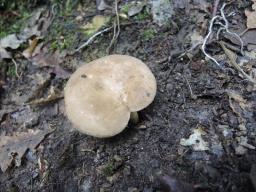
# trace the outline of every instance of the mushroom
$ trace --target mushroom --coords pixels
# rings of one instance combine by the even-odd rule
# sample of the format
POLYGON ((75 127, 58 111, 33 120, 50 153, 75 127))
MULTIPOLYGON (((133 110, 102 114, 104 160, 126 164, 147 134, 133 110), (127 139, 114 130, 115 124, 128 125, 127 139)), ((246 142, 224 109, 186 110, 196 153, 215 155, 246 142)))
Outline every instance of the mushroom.
POLYGON ((92 136, 101 138, 114 136, 122 131, 127 126, 131 113, 139 111, 145 108, 153 101, 156 94, 156 79, 148 67, 140 59, 125 55, 110 55, 93 61, 78 68, 71 76, 66 85, 64 92, 66 113, 68 118, 79 131, 92 136))

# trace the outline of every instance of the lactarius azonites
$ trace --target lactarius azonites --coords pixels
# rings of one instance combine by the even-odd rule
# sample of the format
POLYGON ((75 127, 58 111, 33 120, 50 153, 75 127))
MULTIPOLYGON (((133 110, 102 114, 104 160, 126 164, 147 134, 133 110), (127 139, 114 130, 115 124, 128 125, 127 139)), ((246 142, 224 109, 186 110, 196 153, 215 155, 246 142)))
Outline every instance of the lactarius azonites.
POLYGON ((65 88, 65 102, 66 114, 69 119, 78 130, 86 134, 97 137, 111 137, 121 132, 125 128, 129 121, 131 112, 136 112, 141 110, 148 106, 154 99, 156 92, 156 79, 148 67, 140 59, 125 55, 111 55, 93 61, 78 68, 69 79, 65 88))

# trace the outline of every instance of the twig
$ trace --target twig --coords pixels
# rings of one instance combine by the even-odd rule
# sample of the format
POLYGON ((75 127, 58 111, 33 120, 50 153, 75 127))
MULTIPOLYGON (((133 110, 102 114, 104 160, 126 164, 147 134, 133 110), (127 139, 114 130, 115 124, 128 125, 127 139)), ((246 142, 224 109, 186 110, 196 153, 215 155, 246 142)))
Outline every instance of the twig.
POLYGON ((244 44, 241 38, 238 34, 235 33, 230 31, 229 28, 229 23, 226 18, 224 11, 226 4, 224 3, 221 9, 221 14, 223 21, 224 19, 225 24, 224 26, 227 33, 229 33, 231 35, 235 36, 240 42, 241 46, 240 51, 241 49, 241 53, 243 56, 243 50, 244 44))
POLYGON ((79 51, 90 44, 96 37, 104 33, 105 32, 109 31, 112 27, 108 27, 110 28, 106 28, 96 33, 87 40, 86 42, 76 49, 75 50, 73 53, 75 53, 79 51))
POLYGON ((22 76, 18 74, 18 65, 16 61, 12 58, 12 62, 14 63, 15 67, 15 74, 18 78, 18 79, 22 76))
POLYGON ((209 55, 206 51, 206 46, 207 42, 213 31, 213 28, 212 30, 214 23, 214 21, 219 18, 221 18, 220 16, 216 16, 212 18, 210 24, 209 30, 208 33, 204 39, 202 47, 202 50, 206 57, 207 57, 214 62, 219 66, 220 66, 220 65, 216 59, 209 55))
POLYGON ((250 28, 246 28, 246 29, 238 35, 241 37, 250 30, 250 28))
POLYGON ((114 27, 113 25, 114 29, 114 32, 113 37, 110 43, 110 44, 107 49, 107 53, 109 53, 113 45, 118 38, 119 37, 120 29, 120 23, 118 9, 118 0, 115 0, 115 7, 116 21, 114 23, 114 27))
POLYGON ((193 92, 189 82, 185 75, 184 76, 184 77, 189 88, 191 96, 192 99, 196 99, 198 97, 194 94, 193 93, 193 92))
POLYGON ((224 3, 221 8, 220 13, 221 11, 221 16, 214 16, 211 20, 209 28, 209 32, 208 33, 204 39, 202 47, 202 50, 206 57, 213 61, 214 62, 219 66, 220 66, 219 62, 214 58, 207 53, 206 51, 206 47, 207 41, 208 41, 210 37, 213 32, 213 28, 214 24, 216 24, 222 26, 218 29, 217 34, 217 40, 219 37, 220 32, 224 30, 229 34, 236 37, 240 42, 241 44, 240 50, 241 54, 243 54, 243 50, 244 44, 242 40, 239 35, 235 33, 230 31, 229 28, 229 24, 226 18, 224 11, 226 4, 224 3), (224 24, 219 21, 218 22, 214 22, 218 19, 224 21, 224 24))
POLYGON ((225 53, 229 59, 231 64, 232 64, 234 68, 238 70, 247 80, 255 84, 256 84, 256 80, 254 79, 246 73, 244 71, 237 63, 236 61, 236 57, 235 53, 234 53, 230 50, 225 47, 224 42, 220 41, 220 44, 225 53))

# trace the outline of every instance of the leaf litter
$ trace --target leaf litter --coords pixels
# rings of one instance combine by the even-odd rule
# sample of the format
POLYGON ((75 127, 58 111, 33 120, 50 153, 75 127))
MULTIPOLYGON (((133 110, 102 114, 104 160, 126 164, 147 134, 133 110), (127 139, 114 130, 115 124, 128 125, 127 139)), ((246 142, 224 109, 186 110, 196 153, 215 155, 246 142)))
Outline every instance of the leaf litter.
POLYGON ((254 11, 245 10, 245 14, 247 18, 247 28, 250 29, 256 28, 256 0, 253 0, 252 10, 254 11))
POLYGON ((48 10, 40 9, 33 15, 27 25, 21 33, 17 34, 11 34, 5 37, 0 40, 0 60, 4 59, 5 58, 10 58, 10 53, 9 55, 6 49, 6 48, 10 48, 14 50, 19 48, 22 43, 26 42, 33 36, 35 36, 39 38, 43 38, 51 24, 54 18, 54 7, 52 10, 48 10))
MULTIPOLYGON (((178 68, 184 64, 184 62, 187 62, 187 58, 180 56, 181 62, 179 63, 175 56, 172 60, 166 60, 169 61, 167 66, 166 63, 161 63, 161 67, 168 72, 169 64, 173 64, 177 62, 178 64, 169 75, 167 80, 163 80, 166 84, 170 79, 172 86, 171 91, 165 90, 169 93, 168 97, 170 97, 171 102, 169 103, 162 99, 161 93, 159 97, 160 102, 156 100, 156 106, 160 105, 158 112, 162 113, 163 118, 169 119, 170 115, 170 110, 162 111, 165 107, 162 105, 168 105, 169 109, 171 109, 171 116, 173 113, 181 115, 184 112, 176 111, 176 107, 179 108, 185 106, 183 110, 186 112, 187 108, 191 109, 190 113, 196 112, 194 110, 200 110, 201 104, 206 105, 209 109, 213 108, 214 113, 212 113, 213 118, 217 119, 212 121, 210 115, 205 124, 212 123, 216 123, 225 124, 220 128, 218 127, 219 130, 223 130, 223 135, 220 135, 220 138, 212 138, 217 136, 211 133, 215 125, 208 127, 207 129, 207 135, 203 128, 200 130, 201 127, 199 126, 194 130, 192 132, 188 138, 183 138, 180 129, 184 127, 184 124, 180 123, 177 119, 182 121, 184 120, 189 126, 186 125, 186 131, 189 127, 193 127, 193 123, 198 120, 196 119, 179 119, 177 115, 174 121, 170 120, 171 125, 173 124, 172 130, 178 133, 175 135, 167 135, 170 133, 167 131, 170 127, 165 124, 161 124, 155 117, 159 113, 148 112, 147 116, 160 125, 167 129, 154 129, 154 132, 149 129, 143 135, 143 139, 146 135, 146 137, 156 137, 155 141, 149 144, 148 145, 148 141, 145 146, 150 146, 147 148, 154 148, 154 150, 146 149, 146 147, 141 148, 141 143, 143 146, 143 142, 141 139, 139 144, 133 143, 135 147, 131 154, 135 154, 133 155, 136 156, 136 160, 129 153, 130 148, 128 147, 125 153, 122 149, 122 145, 117 146, 109 145, 108 143, 93 141, 89 138, 82 141, 83 145, 87 148, 92 147, 93 151, 96 145, 97 157, 91 156, 90 155, 86 156, 82 155, 84 159, 88 157, 93 159, 92 161, 89 159, 85 161, 83 159, 84 165, 78 164, 73 165, 73 160, 80 160, 80 154, 73 151, 71 153, 75 153, 75 158, 72 158, 72 163, 70 160, 70 153, 64 158, 67 159, 64 166, 59 166, 59 157, 58 159, 55 153, 53 159, 51 159, 51 154, 47 157, 47 161, 42 158, 38 159, 38 162, 40 170, 46 168, 50 167, 51 174, 52 178, 50 176, 48 180, 55 182, 56 177, 54 175, 55 170, 57 175, 61 173, 66 172, 65 165, 71 165, 73 170, 80 170, 77 172, 82 174, 80 171, 82 166, 87 170, 90 175, 94 173, 87 169, 93 167, 99 163, 100 164, 107 159, 111 158, 113 147, 115 152, 121 152, 124 156, 129 155, 129 164, 133 169, 133 173, 127 173, 136 176, 132 178, 131 181, 127 181, 128 185, 133 184, 134 178, 136 181, 139 176, 135 174, 140 174, 140 178, 145 172, 143 169, 145 164, 149 161, 156 156, 157 163, 153 166, 157 166, 160 160, 161 165, 161 160, 174 162, 172 168, 177 169, 173 171, 181 178, 187 178, 187 176, 194 178, 193 176, 194 172, 198 173, 199 177, 194 179, 195 183, 201 179, 205 181, 206 185, 209 185, 209 191, 220 191, 218 189, 223 188, 222 184, 217 177, 217 182, 208 178, 207 174, 204 172, 198 171, 198 165, 202 167, 202 162, 200 158, 204 158, 205 162, 210 165, 212 164, 215 165, 220 166, 220 168, 224 167, 223 172, 221 172, 221 175, 227 177, 228 181, 223 184, 226 186, 234 186, 235 191, 237 191, 243 187, 245 183, 239 183, 240 179, 236 181, 233 180, 234 173, 232 172, 234 168, 237 175, 241 176, 239 172, 241 169, 235 164, 230 163, 226 163, 226 156, 233 156, 235 163, 237 159, 240 163, 244 163, 236 158, 235 154, 239 157, 242 155, 247 154, 247 151, 251 150, 255 150, 254 145, 255 143, 251 136, 249 137, 251 130, 250 123, 255 122, 243 116, 251 117, 252 115, 253 105, 250 103, 253 97, 253 92, 250 91, 243 94, 241 92, 246 89, 247 82, 240 83, 241 79, 241 74, 239 74, 239 78, 233 76, 233 79, 227 78, 227 74, 223 74, 207 65, 200 65, 203 63, 205 64, 207 61, 200 57, 200 54, 195 54, 194 52, 190 54, 194 54, 190 61, 194 65, 203 66, 196 69, 202 74, 210 74, 206 76, 207 84, 202 82, 201 76, 193 71, 190 71, 190 65, 185 69, 187 73, 188 71, 187 81, 190 87, 199 97, 192 102, 199 106, 197 108, 193 108, 191 100, 185 94, 179 87, 181 85, 186 87, 188 85, 183 85, 175 79, 175 73, 182 73, 178 68), (182 158, 176 157, 175 151, 176 149, 172 143, 169 143, 168 136, 171 138, 177 138, 177 142, 186 146, 190 146, 195 152, 193 152, 195 161, 191 162, 183 161, 183 158, 189 158, 188 154, 182 155, 182 158), (226 120, 227 118, 224 114, 228 112, 228 119, 230 114, 234 114, 238 121, 238 125, 232 124, 226 120), (172 94, 176 95, 176 91, 178 95, 183 94, 184 103, 178 101, 178 97, 173 97, 172 94), (165 154, 161 158, 158 162, 158 153, 154 153, 156 149, 165 154), (216 87, 212 85, 212 79, 210 78, 215 78, 214 73, 217 73, 217 80, 213 82, 216 83, 216 87), (220 145, 225 145, 226 143, 231 152, 222 149, 220 145), (193 174, 186 168, 188 163, 192 163, 188 166, 193 169, 193 174), (222 97, 216 89, 221 89, 220 92, 227 94, 222 97), (176 170, 182 169, 186 175, 180 174, 176 170), (210 153, 217 154, 218 158, 219 159, 215 159, 210 153), (143 156, 144 150, 149 157, 148 159, 143 156), (214 108, 207 104, 211 102, 215 104, 214 108), (208 94, 209 90, 207 89, 211 89, 214 96, 208 94), (221 187, 212 187, 208 180, 215 185, 221 187), (102 155, 100 149, 103 148, 103 153, 107 156, 105 159, 105 155, 102 155), (160 150, 162 149, 158 147, 159 143, 165 150, 160 150), (55 166, 48 166, 48 161, 55 166), (223 81, 220 86, 218 80, 223 81), (218 139, 223 139, 220 144, 218 139), (199 140, 199 143, 201 143, 198 148, 197 144, 199 140), (225 89, 226 87, 230 88, 230 91, 225 89), (142 155, 141 158, 137 158, 138 155, 142 155), (212 162, 211 158, 212 158, 217 162, 212 162), (59 167, 64 169, 60 170, 64 172, 59 171, 59 167), (199 139, 197 142, 194 138, 198 138, 199 139), (236 92, 232 91, 232 89, 236 89, 236 92), (223 114, 223 116, 218 116, 219 114, 223 114), (184 143, 181 143, 181 137, 184 143), (178 158, 178 164, 175 158, 178 158), (225 105, 224 107, 220 107, 221 105, 225 105), (139 159, 143 159, 141 163, 139 159), (53 168, 57 165, 57 169, 53 168), (150 135, 156 133, 156 135, 150 135), (204 144, 201 147, 202 142, 204 144), (137 148, 141 150, 139 152, 137 148), (214 152, 215 149, 218 152, 214 152), (222 156, 222 153, 226 155, 222 156), (159 140, 159 135, 161 136, 159 140), (158 145, 153 145, 156 143, 158 145), (197 166, 192 166, 195 164, 197 166), (214 97, 217 96, 217 99, 214 97), (138 165, 139 162, 141 165, 138 165), (203 103, 201 102, 203 99, 203 103), (213 142, 215 139, 215 143, 213 142), (168 151, 170 148, 170 152, 168 151), (224 170, 228 169, 228 171, 224 170)), ((52 66, 56 66, 59 67, 59 63, 63 62, 63 59, 58 60, 58 58, 62 53, 55 50, 51 50, 48 43, 42 43, 40 37, 36 39, 32 37, 28 39, 30 40, 29 45, 26 51, 23 52, 24 56, 35 66, 39 73, 45 69, 48 73, 49 68, 51 72, 58 69, 52 66)), ((210 3, 207 4, 207 1, 196 1, 184 0, 182 1, 175 1, 178 8, 184 9, 185 13, 188 10, 198 15, 200 14, 200 23, 197 19, 196 24, 197 26, 184 30, 187 34, 186 36, 190 42, 191 47, 198 44, 202 43, 202 35, 204 34, 206 25, 204 25, 208 19, 211 14, 210 11, 212 8, 210 3), (201 31, 198 29, 201 27, 201 31)), ((37 87, 39 88, 34 92, 39 92, 33 96, 36 96, 27 101, 33 106, 42 105, 50 103, 51 99, 55 97, 54 94, 59 92, 53 88, 49 79, 49 83, 41 83, 45 85, 37 87), (46 93, 45 89, 50 86, 50 91, 46 93), (44 92, 44 94, 38 93, 40 92, 44 92)), ((106 184, 102 175, 102 178, 90 176, 85 180, 90 180, 95 186, 99 186, 103 185, 102 190, 117 190, 123 187, 123 183, 119 182, 122 177, 123 172, 114 185, 109 187, 107 182, 106 184)), ((157 54, 154 54, 154 46, 152 46, 152 42, 147 42, 142 52, 140 46, 135 48, 140 54, 132 53, 146 58, 145 60, 150 60, 154 61, 156 56, 163 54, 163 51, 158 51, 157 54), (152 52, 152 57, 147 55, 148 51, 148 46, 152 52)), ((158 39, 164 38, 164 41, 166 42, 170 41, 171 49, 176 48, 176 34, 165 32, 162 34, 161 29, 158 31, 159 35, 158 39), (166 38, 167 36, 171 39, 166 38)), ((238 65, 244 69, 246 73, 251 75, 251 70, 253 70, 253 63, 250 67, 248 63, 238 62, 243 56, 237 56, 239 57, 234 57, 238 65)), ((98 49, 98 44, 93 45, 89 44, 92 45, 83 54, 77 53, 76 56, 86 58, 84 59, 89 60, 87 56, 91 54, 90 51, 95 49, 94 53, 97 53, 98 49)), ((178 19, 175 14, 168 21, 177 22, 177 26, 187 28, 187 24, 183 22, 183 20, 179 21, 179 17, 182 14, 178 14, 178 19)), ((118 46, 123 38, 124 38, 127 32, 134 32, 132 27, 127 27, 120 38, 120 42, 116 44, 118 46)), ((217 52, 224 52, 216 48, 214 44, 208 47, 213 54, 215 57, 217 52)), ((163 72, 158 70, 158 66, 154 66, 150 61, 148 65, 152 65, 156 73, 157 74, 163 72)), ((181 47, 188 47, 187 44, 183 44, 185 39, 181 38, 180 37, 180 41, 177 41, 178 43, 182 42, 181 47)), ((135 181, 135 184, 139 186, 141 183, 146 185, 147 179, 145 176, 145 182, 135 181)), ((151 23, 147 22, 147 26, 140 23, 135 27, 148 27, 151 23)), ((103 12, 109 8, 100 8, 99 4, 97 4, 97 9, 103 12)), ((161 89, 162 87, 161 79, 162 81, 162 74, 158 76, 159 80, 159 85, 161 89)), ((152 126, 152 122, 145 120, 145 124, 146 124, 148 128, 152 126)), ((246 167, 246 172, 250 168, 250 164, 245 163, 245 165, 241 164, 241 165, 246 167)), ((79 152, 79 140, 74 148, 79 152)), ((49 185, 46 180, 45 185, 38 187, 35 183, 35 187, 41 188, 49 185)), ((58 144, 58 147, 52 149, 56 149, 56 154, 61 150, 58 144)), ((126 140, 128 146, 132 146, 129 140, 130 139, 126 140)), ((96 3, 105 3, 110 1, 102 1, 100 0, 96 3)), ((136 134, 136 139, 140 137, 140 133, 136 134)), ((144 190, 144 187, 138 187, 138 190, 144 190)), ((146 166, 146 169, 151 170, 150 166, 146 166)), ((129 34, 128 41, 133 36, 129 34)), ((168 169, 168 166, 162 165, 161 166, 168 169)), ((166 53, 170 51, 167 46, 166 53)), ((149 185, 149 190, 151 190, 151 184, 147 184, 149 185)), ((100 55, 96 54, 97 55, 93 55, 94 58, 100 55)), ((158 45, 165 48, 165 42, 162 46, 158 45)), ((133 41, 137 41, 139 39, 132 39, 133 41)), ((61 119, 61 122, 66 122, 65 120, 61 119)), ((248 156, 253 157, 252 155, 248 153, 248 156)), ((128 53, 122 50, 121 50, 123 53, 128 53)), ((71 67, 77 67, 77 64, 71 67)), ((133 20, 132 16, 129 20, 133 20)), ((100 42, 104 38, 100 38, 100 42)), ((35 71, 31 70, 31 74, 35 71)), ((47 156, 47 152, 43 155, 47 156)), ((124 170, 127 171, 126 168, 126 164, 124 170)), ((115 138, 112 142, 115 143, 115 138)), ((246 159, 246 156, 241 157, 246 159)), ((157 43, 155 40, 153 44, 157 43)), ((225 56, 223 53, 222 55, 224 58, 225 56)), ((148 182, 151 183, 152 179, 148 182)), ((189 182, 193 183, 190 179, 189 182)), ((86 14, 82 15, 86 17, 86 14)), ((253 31, 252 29, 248 33, 253 31)), ((68 146, 71 143, 67 143, 68 146)), ((73 180, 76 182, 76 178, 73 180)), ((69 182, 66 179, 65 182, 69 182)), ((94 33, 97 34, 96 30, 94 33)), ((227 18, 230 19, 231 16, 227 18)), ((232 189, 228 188, 227 190, 232 189)), ((252 75, 252 77, 256 77, 252 75)), ((122 167, 120 170, 122 171, 122 167)), ((40 182, 42 183, 42 179, 40 182)), ((190 189, 192 188, 190 185, 190 189)), ((119 3, 122 4, 123 2, 119 3)), ((30 74, 32 76, 34 75, 30 74)))
POLYGON ((52 132, 52 130, 36 130, 28 129, 28 131, 26 132, 14 132, 12 136, 0 135, 0 166, 2 171, 4 172, 10 167, 12 163, 16 162, 18 162, 14 164, 17 166, 21 166, 21 160, 28 148, 29 149, 34 150, 45 137, 48 134, 52 132))

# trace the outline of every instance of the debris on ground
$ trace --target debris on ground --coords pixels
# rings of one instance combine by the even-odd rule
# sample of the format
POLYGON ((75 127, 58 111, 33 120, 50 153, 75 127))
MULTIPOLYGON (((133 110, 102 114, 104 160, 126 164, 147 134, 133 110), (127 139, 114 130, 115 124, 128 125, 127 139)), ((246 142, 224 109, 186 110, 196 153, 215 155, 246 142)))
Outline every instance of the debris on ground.
POLYGON ((161 190, 168 192, 173 192, 171 191, 180 192, 193 192, 195 189, 193 185, 186 183, 182 181, 178 180, 173 177, 166 175, 159 177, 160 182, 160 186, 161 190))
POLYGON ((193 134, 190 135, 188 139, 181 138, 183 139, 180 140, 180 144, 184 146, 192 146, 195 151, 202 151, 209 150, 209 146, 208 142, 204 141, 202 137, 202 136, 206 134, 206 132, 200 127, 198 128, 193 130, 193 134))
POLYGON ((129 4, 124 5, 128 8, 128 11, 124 11, 127 12, 128 16, 131 17, 140 13, 146 5, 146 4, 147 3, 143 2, 137 1, 139 2, 132 2, 129 4))
POLYGON ((3 0, 0 4, 0 160, 0 191, 117 191, 144 192, 161 191, 161 187, 167 191, 211 191, 254 192, 256 187, 255 175, 256 145, 256 121, 255 117, 256 103, 256 55, 255 0, 224 1, 196 0, 125 0, 63 1, 53 0, 13 1, 3 0), (77 132, 67 118, 63 94, 64 88, 71 73, 82 65, 110 54, 129 55, 140 59, 151 69, 156 78, 158 88, 155 100, 148 108, 139 112, 138 124, 129 123, 123 132, 110 139, 98 139, 77 132), (163 183, 156 179, 156 175, 163 175, 163 183))
POLYGON ((151 10, 153 18, 153 21, 160 26, 166 25, 170 23, 170 20, 171 18, 174 13, 173 8, 169 0, 151 0, 151 10))
POLYGON ((106 0, 96 0, 97 8, 100 12, 101 11, 105 10, 109 8, 112 8, 104 1, 106 0))
POLYGON ((34 150, 43 139, 44 139, 45 135, 49 134, 53 130, 36 130, 28 129, 28 131, 26 132, 19 132, 15 133, 14 132, 12 136, 1 135, 0 138, 0 157, 1 161, 0 162, 1 170, 4 172, 10 167, 12 163, 16 166, 20 166, 21 164, 21 160, 28 148, 29 149, 34 150))
POLYGON ((245 10, 245 14, 247 18, 247 28, 250 29, 256 28, 256 1, 254 0, 253 1, 252 10, 254 11, 245 10))
POLYGON ((104 26, 109 22, 110 18, 111 17, 99 15, 94 16, 91 22, 86 24, 86 25, 81 27, 81 28, 87 36, 90 36, 96 32, 102 27, 104 26))

